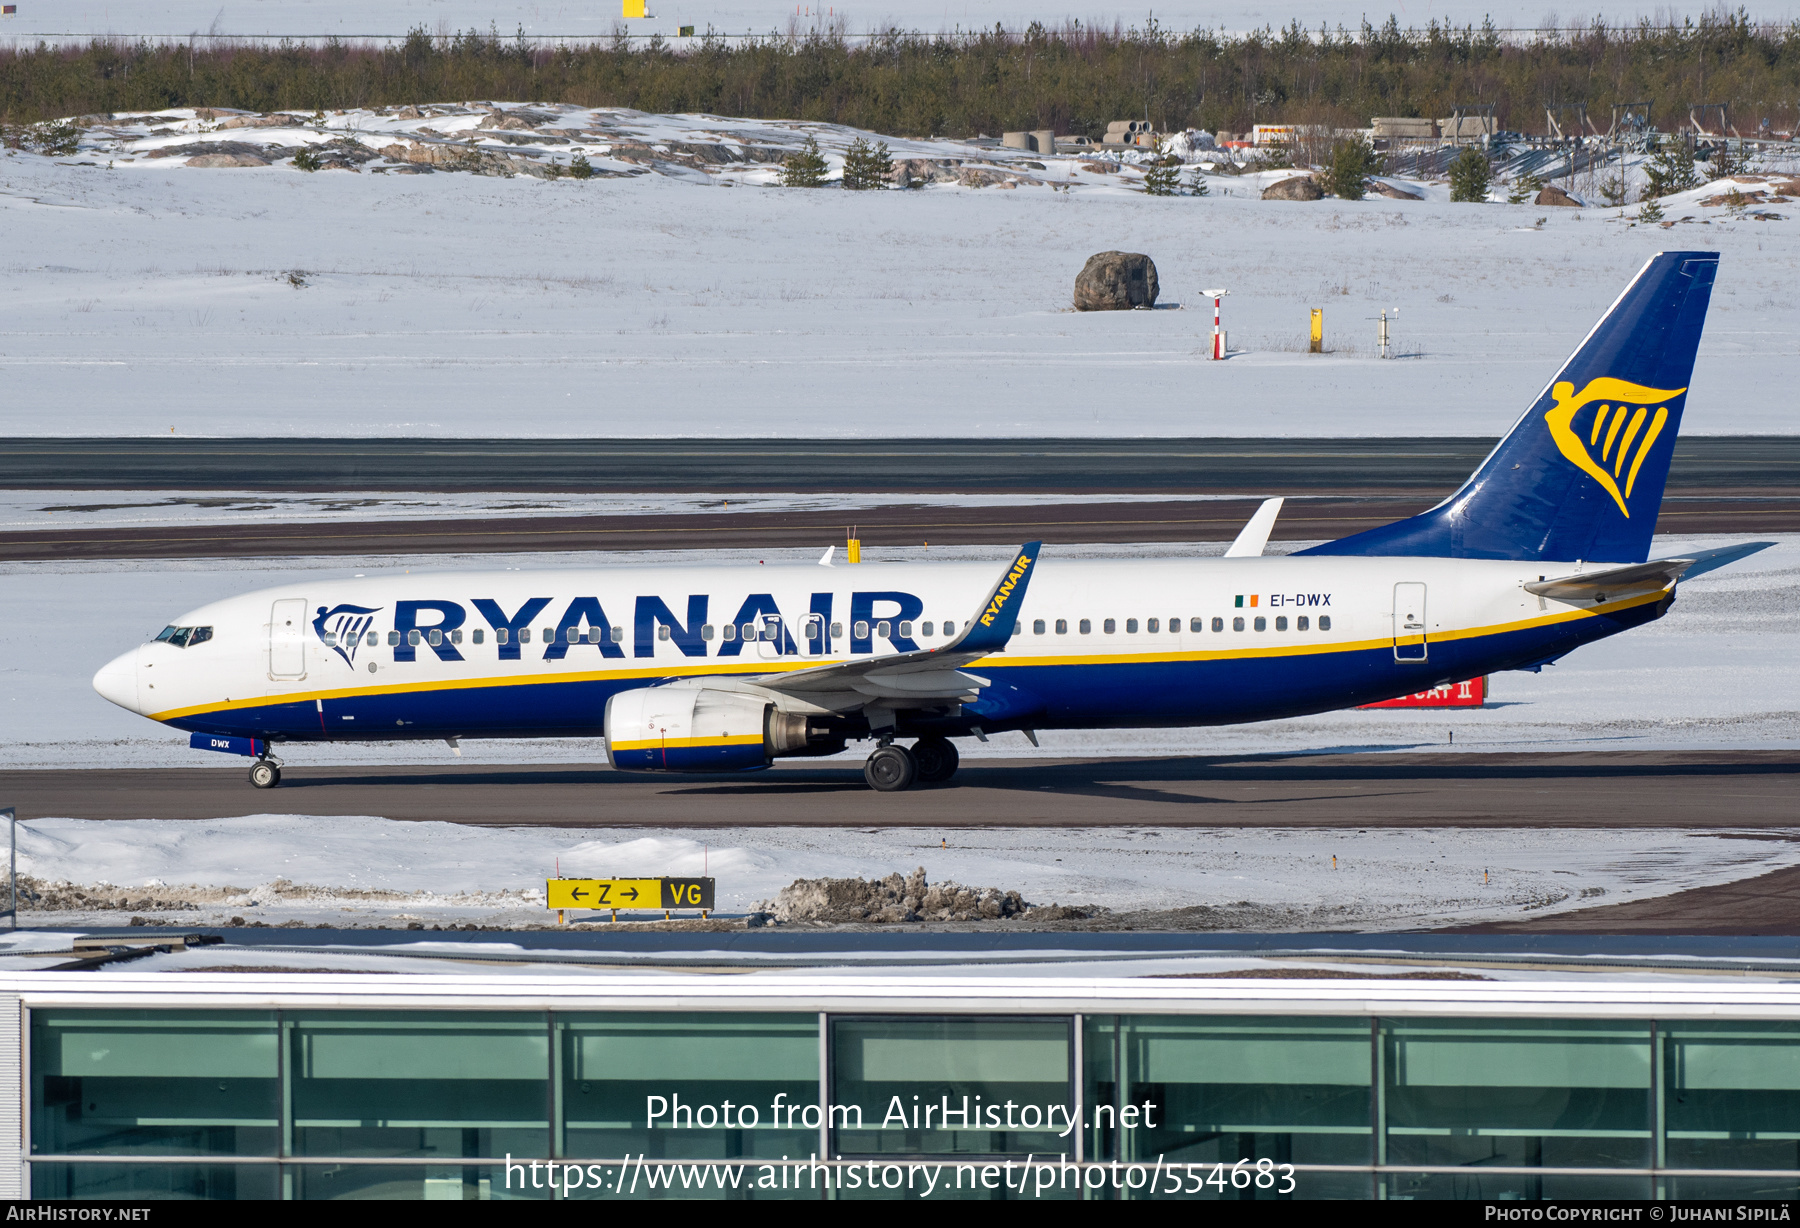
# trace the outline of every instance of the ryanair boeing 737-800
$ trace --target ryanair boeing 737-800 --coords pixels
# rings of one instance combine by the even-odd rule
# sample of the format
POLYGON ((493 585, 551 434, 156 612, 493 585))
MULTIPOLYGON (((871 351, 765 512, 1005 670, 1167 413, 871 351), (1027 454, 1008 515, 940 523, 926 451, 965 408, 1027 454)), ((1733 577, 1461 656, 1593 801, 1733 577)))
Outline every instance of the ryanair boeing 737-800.
POLYGON ((873 740, 864 775, 878 791, 949 780, 959 763, 953 738, 1056 728, 1191 726, 1251 722, 1351 707, 1501 670, 1538 668, 1585 644, 1662 617, 1680 581, 1762 548, 1764 542, 1649 561, 1649 549, 1718 261, 1717 253, 1671 252, 1650 260, 1501 443, 1454 496, 1413 518, 1283 557, 1261 557, 1279 502, 1269 501, 1223 558, 1063 562, 1028 543, 999 568, 953 563, 756 567, 695 566, 428 574, 308 581, 205 605, 99 670, 93 685, 108 701, 190 733, 192 746, 254 756, 252 784, 278 785, 281 743, 604 735, 611 765, 628 771, 713 772, 766 768, 775 757, 835 755, 852 741, 873 740))

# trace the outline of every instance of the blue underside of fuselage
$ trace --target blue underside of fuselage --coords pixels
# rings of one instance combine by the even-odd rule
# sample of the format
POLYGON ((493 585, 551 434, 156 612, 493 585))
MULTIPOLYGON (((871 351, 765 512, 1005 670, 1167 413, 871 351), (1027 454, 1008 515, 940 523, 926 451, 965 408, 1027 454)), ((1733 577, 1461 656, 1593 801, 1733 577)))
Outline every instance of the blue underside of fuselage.
MULTIPOLYGON (((1187 726, 1253 722, 1345 708, 1556 658, 1575 648, 1659 618, 1670 602, 1665 600, 1566 622, 1431 643, 1428 662, 1397 662, 1391 647, 1312 653, 1129 663, 1007 665, 1003 657, 981 661, 978 671, 993 680, 978 703, 964 705, 959 718, 902 722, 902 732, 966 733, 977 725, 983 730, 1187 726)), ((165 723, 187 731, 294 742, 399 740, 423 738, 600 737, 607 700, 619 691, 647 685, 640 679, 590 679, 385 693, 280 703, 172 718, 165 723)))

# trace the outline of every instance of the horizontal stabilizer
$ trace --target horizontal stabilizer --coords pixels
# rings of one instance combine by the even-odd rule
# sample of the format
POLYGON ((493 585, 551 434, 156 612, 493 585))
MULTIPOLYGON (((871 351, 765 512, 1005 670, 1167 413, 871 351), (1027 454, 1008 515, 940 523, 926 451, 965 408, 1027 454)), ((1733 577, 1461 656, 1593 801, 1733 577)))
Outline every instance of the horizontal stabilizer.
POLYGON ((1568 603, 1601 602, 1662 590, 1674 582, 1711 571, 1775 544, 1771 542, 1756 542, 1694 553, 1686 557, 1657 560, 1629 566, 1526 583, 1525 590, 1539 596, 1568 603))

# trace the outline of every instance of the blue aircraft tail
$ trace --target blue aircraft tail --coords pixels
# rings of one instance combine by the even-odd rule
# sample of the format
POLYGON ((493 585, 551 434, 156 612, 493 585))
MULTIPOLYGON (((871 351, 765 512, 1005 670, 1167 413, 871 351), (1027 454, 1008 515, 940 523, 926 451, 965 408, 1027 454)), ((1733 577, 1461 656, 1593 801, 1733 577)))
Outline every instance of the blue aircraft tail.
POLYGON ((1640 562, 1647 559, 1718 262, 1717 252, 1666 252, 1653 256, 1577 349, 1544 392, 1459 491, 1443 503, 1412 518, 1313 548, 1307 554, 1640 562))

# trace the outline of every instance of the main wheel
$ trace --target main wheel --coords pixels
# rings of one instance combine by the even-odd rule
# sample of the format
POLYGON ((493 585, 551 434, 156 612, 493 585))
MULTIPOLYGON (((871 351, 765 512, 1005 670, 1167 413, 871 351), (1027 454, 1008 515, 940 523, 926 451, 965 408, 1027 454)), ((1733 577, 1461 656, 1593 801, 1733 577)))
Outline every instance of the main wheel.
POLYGON ((955 745, 948 738, 932 736, 922 738, 910 749, 917 765, 917 776, 919 783, 934 784, 946 782, 954 775, 959 765, 959 754, 955 745))
POLYGON ((865 778, 870 787, 878 791, 887 792, 903 791, 912 785, 918 774, 918 768, 912 753, 902 746, 888 745, 877 749, 869 757, 865 765, 865 778))
POLYGON ((249 781, 255 787, 261 789, 274 788, 280 784, 281 774, 279 767, 267 761, 259 760, 249 769, 249 781))

